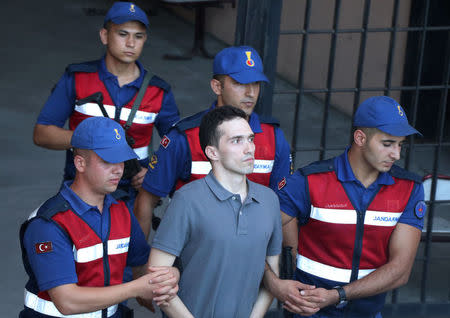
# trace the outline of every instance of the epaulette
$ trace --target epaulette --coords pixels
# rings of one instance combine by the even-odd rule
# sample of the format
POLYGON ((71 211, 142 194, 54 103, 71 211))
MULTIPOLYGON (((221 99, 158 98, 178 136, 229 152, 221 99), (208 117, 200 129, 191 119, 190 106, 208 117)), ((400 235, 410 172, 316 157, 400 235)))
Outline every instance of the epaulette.
POLYGON ((165 81, 159 77, 155 75, 153 75, 149 82, 149 85, 155 86, 160 88, 167 92, 169 92, 171 89, 170 85, 165 81))
POLYGON ((302 175, 307 176, 313 174, 334 171, 334 159, 332 158, 330 159, 324 160, 312 163, 302 168, 298 169, 302 175))
POLYGON ((77 72, 92 73, 97 71, 98 69, 98 61, 89 61, 89 62, 69 64, 66 68, 66 72, 71 73, 77 72))
POLYGON ((69 204, 63 197, 59 192, 58 194, 44 202, 38 210, 37 212, 37 216, 41 217, 46 220, 50 220, 54 215, 62 211, 65 211, 71 208, 69 204))
POLYGON ((207 110, 206 110, 182 119, 178 122, 177 122, 175 126, 178 130, 182 132, 192 128, 199 127, 202 119, 204 115, 209 111, 207 110))
POLYGON ((412 172, 406 170, 396 165, 393 165, 390 170, 389 173, 392 177, 414 181, 416 183, 420 183, 422 182, 422 178, 418 175, 412 172))
POLYGON ((265 115, 260 115, 258 114, 259 119, 261 123, 274 125, 275 126, 280 126, 280 124, 279 120, 273 117, 265 115))

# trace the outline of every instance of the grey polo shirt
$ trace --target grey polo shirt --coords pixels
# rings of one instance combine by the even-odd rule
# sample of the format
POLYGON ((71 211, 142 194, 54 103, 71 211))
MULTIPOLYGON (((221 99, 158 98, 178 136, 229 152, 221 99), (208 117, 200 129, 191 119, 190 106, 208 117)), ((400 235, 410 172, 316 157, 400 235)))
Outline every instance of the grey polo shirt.
POLYGON ((211 172, 205 178, 189 183, 177 191, 171 201, 154 238, 152 246, 181 258, 183 272, 179 283, 180 289, 178 295, 187 307, 196 318, 231 318, 248 318, 256 300, 264 270, 266 256, 280 255, 282 239, 281 221, 278 198, 273 191, 264 186, 248 181, 248 196, 242 204, 239 195, 231 193, 222 187, 211 172))

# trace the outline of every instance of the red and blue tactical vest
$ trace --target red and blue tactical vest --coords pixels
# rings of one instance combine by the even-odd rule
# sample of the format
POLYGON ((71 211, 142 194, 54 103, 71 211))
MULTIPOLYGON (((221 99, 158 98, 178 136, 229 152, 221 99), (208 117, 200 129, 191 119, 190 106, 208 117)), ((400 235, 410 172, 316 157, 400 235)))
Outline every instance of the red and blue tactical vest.
MULTIPOLYGON (((307 183, 311 205, 309 220, 299 228, 297 266, 299 271, 296 275, 298 279, 305 283, 329 289, 337 285, 344 285, 364 277, 388 262, 388 253, 389 239, 409 200, 415 186, 420 180, 404 170, 396 166, 391 169, 390 173, 396 183, 389 185, 382 185, 366 209, 362 211, 355 210, 342 185, 337 178, 333 165, 332 160, 327 160, 311 169, 312 165, 300 170, 307 179, 307 183)), ((339 317, 338 311, 346 312, 349 317, 367 317, 380 311, 384 303, 385 293, 369 297, 353 300, 343 309, 338 309, 331 305, 323 310, 339 317)))
MULTIPOLYGON (((155 86, 148 86, 141 103, 133 119, 133 123, 126 133, 134 139, 135 143, 132 147, 135 152, 141 160, 148 157, 148 146, 151 140, 155 120, 161 108, 164 92, 162 88, 155 86)), ((116 108, 104 84, 99 77, 98 71, 92 72, 79 72, 75 71, 74 73, 76 100, 80 100, 100 91, 103 95, 103 103, 106 111, 109 117, 114 119, 116 114, 116 108)), ((81 105, 75 105, 74 110, 69 119, 69 129, 74 130, 81 121, 89 117, 98 116, 103 116, 101 110, 97 104, 92 102, 81 105)), ((136 96, 121 108, 119 119, 122 126, 126 123, 137 95, 136 96)))
MULTIPOLYGON (((40 209, 37 216, 56 223, 68 236, 72 242, 75 265, 78 281, 77 285, 85 287, 100 287, 121 284, 126 263, 131 232, 131 217, 128 209, 123 201, 119 201, 110 205, 110 226, 108 239, 103 242, 88 224, 72 211, 68 203, 60 195, 53 198, 54 201, 47 205, 52 208, 59 199, 58 207, 63 202, 65 209, 52 212, 45 207, 40 209)), ((41 314, 49 316, 62 316, 53 303, 47 291, 37 291, 37 284, 28 282, 25 292, 25 306, 41 314)), ((109 318, 117 311, 117 304, 104 310, 109 318)), ((21 227, 21 239, 24 234, 27 226, 32 218, 21 227)), ((25 268, 32 278, 31 268, 24 260, 25 268)), ((97 311, 97 316, 101 317, 101 311, 97 311)), ((26 253, 23 246, 21 252, 26 253)), ((84 314, 87 316, 94 313, 84 314)))

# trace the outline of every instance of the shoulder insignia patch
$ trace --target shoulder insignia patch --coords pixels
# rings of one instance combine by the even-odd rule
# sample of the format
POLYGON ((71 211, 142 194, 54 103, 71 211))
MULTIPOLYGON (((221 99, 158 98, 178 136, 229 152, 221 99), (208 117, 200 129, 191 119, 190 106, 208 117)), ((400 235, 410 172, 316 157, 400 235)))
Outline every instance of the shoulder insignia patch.
POLYGON ((149 162, 149 164, 148 164, 151 169, 154 169, 156 164, 157 164, 157 155, 155 154, 153 154, 149 162))
POLYGON ((286 178, 284 177, 278 184, 278 190, 281 190, 286 184, 286 178))
POLYGON ((414 209, 414 212, 416 216, 418 219, 422 219, 424 216, 427 209, 427 207, 424 201, 418 201, 414 209))
POLYGON ((164 135, 160 143, 164 148, 167 148, 170 143, 170 139, 165 135, 164 135))
POLYGON ((52 242, 48 241, 48 242, 37 243, 35 244, 35 248, 36 254, 41 254, 51 252, 53 251, 52 242))

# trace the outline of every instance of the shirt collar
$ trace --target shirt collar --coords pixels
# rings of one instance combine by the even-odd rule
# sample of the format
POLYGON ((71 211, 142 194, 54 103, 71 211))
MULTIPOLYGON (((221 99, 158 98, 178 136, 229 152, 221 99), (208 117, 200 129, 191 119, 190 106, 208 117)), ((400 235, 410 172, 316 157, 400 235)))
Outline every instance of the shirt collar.
MULTIPOLYGON (((217 180, 211 170, 204 178, 206 183, 211 190, 220 201, 224 201, 230 198, 235 195, 224 188, 217 180)), ((259 196, 255 189, 255 184, 247 179, 248 188, 248 192, 247 197, 245 201, 253 200, 254 201, 259 202, 261 198, 259 196)))
MULTIPOLYGON (((348 157, 348 152, 351 146, 348 146, 345 150, 343 154, 339 155, 335 160, 335 169, 338 180, 342 182, 347 182, 358 181, 355 176, 349 162, 348 157)), ((389 185, 394 184, 395 182, 391 175, 387 172, 381 172, 378 176, 376 181, 372 184, 376 184, 389 185)))
MULTIPOLYGON (((257 133, 261 133, 262 131, 262 130, 258 114, 255 113, 255 112, 251 112, 253 113, 251 114, 248 122, 250 127, 255 134, 257 133)), ((217 106, 217 101, 218 100, 214 101, 208 111, 212 110, 213 109, 217 106)))
MULTIPOLYGON (((103 56, 100 61, 99 66, 99 76, 102 81, 109 80, 113 80, 118 84, 117 76, 116 76, 108 71, 107 66, 106 68, 105 56, 103 56)), ((140 88, 142 84, 146 71, 143 67, 143 66, 140 62, 136 60, 136 62, 135 62, 138 67, 140 71, 139 76, 136 80, 125 85, 126 86, 133 86, 137 88, 140 88)))
MULTIPOLYGON (((80 215, 86 213, 91 210, 97 210, 97 207, 90 205, 82 200, 70 187, 73 182, 74 181, 70 180, 64 182, 60 192, 66 201, 67 200, 71 207, 74 212, 80 215)), ((116 204, 117 202, 109 193, 105 196, 103 208, 105 211, 105 208, 109 210, 111 204, 116 204)))

